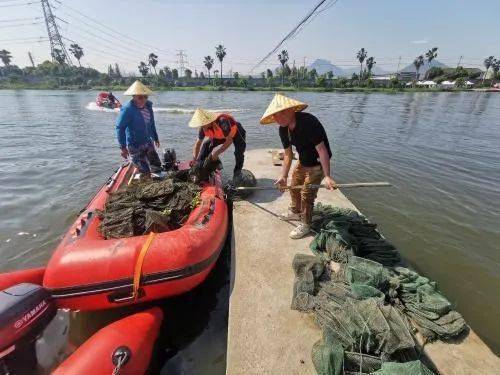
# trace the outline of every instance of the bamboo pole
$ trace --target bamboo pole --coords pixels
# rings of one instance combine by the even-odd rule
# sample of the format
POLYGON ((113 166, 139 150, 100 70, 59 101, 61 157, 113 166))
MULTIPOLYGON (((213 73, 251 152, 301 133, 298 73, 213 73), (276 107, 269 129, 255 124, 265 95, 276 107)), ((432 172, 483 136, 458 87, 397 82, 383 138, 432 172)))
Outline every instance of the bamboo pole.
MULTIPOLYGON (((314 188, 312 189, 326 188, 326 185, 306 185, 286 186, 280 187, 276 185, 272 186, 266 186, 244 187, 246 186, 235 187, 235 190, 270 190, 277 189, 288 190, 292 190, 306 188, 314 188)), ((369 187, 384 187, 393 186, 387 182, 361 182, 359 183, 352 183, 336 184, 336 188, 348 188, 369 187)))

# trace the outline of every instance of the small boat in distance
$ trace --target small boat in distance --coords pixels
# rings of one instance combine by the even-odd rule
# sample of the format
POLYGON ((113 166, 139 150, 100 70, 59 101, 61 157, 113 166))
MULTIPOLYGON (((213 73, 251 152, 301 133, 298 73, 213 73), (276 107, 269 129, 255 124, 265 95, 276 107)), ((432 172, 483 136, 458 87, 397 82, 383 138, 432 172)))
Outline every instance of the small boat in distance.
POLYGON ((96 105, 99 107, 106 108, 110 109, 121 108, 121 104, 115 96, 110 92, 100 92, 97 97, 96 100, 96 105))

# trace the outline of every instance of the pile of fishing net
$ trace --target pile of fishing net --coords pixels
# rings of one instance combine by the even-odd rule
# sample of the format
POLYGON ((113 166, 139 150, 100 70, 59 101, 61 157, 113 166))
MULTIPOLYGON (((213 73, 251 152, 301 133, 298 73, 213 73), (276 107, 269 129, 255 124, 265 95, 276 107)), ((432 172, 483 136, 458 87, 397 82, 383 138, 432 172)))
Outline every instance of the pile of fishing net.
POLYGON ((152 231, 157 232, 163 232, 179 228, 185 221, 193 209, 199 204, 201 190, 198 185, 188 181, 190 171, 182 171, 178 172, 171 172, 165 179, 144 181, 129 185, 111 194, 102 211, 96 212, 101 220, 99 229, 104 238, 121 238, 147 234, 152 231))
POLYGON ((415 375, 433 374, 422 362, 414 335, 417 331, 427 340, 455 338, 467 330, 466 323, 460 314, 452 309, 451 303, 439 292, 436 283, 401 265, 398 251, 376 231, 376 225, 370 223, 361 215, 354 211, 317 204, 313 218, 313 227, 318 232, 310 246, 315 255, 297 254, 292 266, 296 275, 292 304, 293 309, 313 313, 316 321, 323 331, 323 338, 314 345, 312 352, 313 362, 319 374, 369 373, 415 375))

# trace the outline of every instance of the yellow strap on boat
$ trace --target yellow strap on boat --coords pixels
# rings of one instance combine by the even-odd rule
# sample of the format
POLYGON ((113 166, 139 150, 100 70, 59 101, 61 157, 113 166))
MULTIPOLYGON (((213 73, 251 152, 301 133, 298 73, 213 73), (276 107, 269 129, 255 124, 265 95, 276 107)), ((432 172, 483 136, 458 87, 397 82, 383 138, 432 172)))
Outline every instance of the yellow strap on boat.
POLYGON ((137 300, 140 284, 142 272, 142 268, 144 261, 146 255, 157 233, 151 231, 140 252, 135 265, 133 281, 133 292, 132 296, 134 301, 137 300))

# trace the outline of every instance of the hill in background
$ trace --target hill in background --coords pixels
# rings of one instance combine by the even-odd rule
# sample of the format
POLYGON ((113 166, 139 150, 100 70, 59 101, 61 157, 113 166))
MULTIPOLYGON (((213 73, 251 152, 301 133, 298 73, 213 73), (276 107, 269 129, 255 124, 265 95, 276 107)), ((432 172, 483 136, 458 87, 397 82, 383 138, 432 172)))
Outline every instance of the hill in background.
MULTIPOLYGON (((342 67, 335 65, 330 61, 325 59, 316 59, 313 63, 308 66, 308 70, 315 69, 320 75, 332 71, 335 76, 339 76, 350 77, 354 73, 359 74, 359 67, 342 68, 342 67)), ((375 65, 375 66, 372 72, 376 75, 381 75, 389 73, 383 70, 375 65)))

